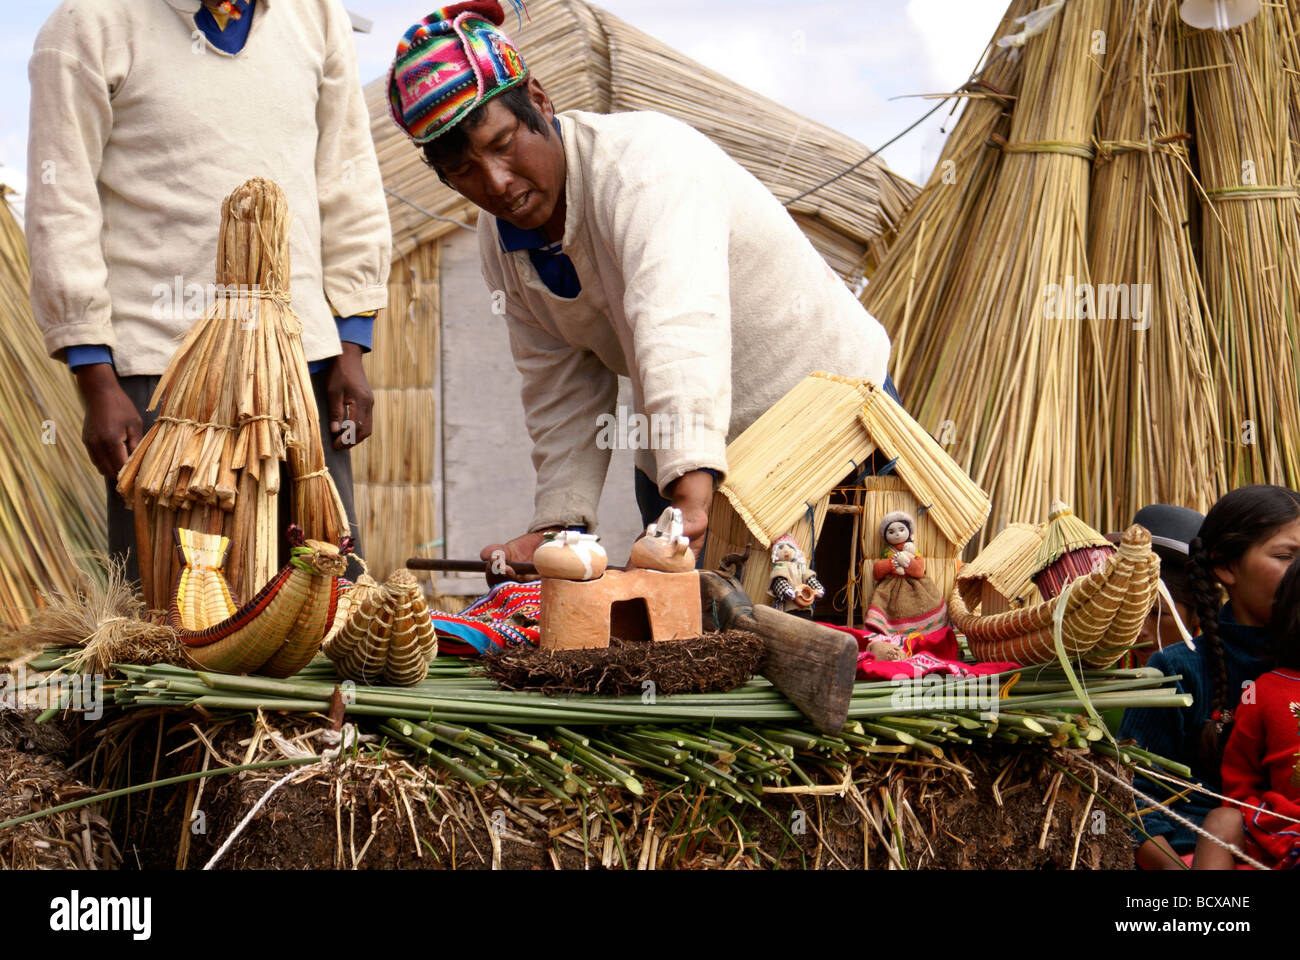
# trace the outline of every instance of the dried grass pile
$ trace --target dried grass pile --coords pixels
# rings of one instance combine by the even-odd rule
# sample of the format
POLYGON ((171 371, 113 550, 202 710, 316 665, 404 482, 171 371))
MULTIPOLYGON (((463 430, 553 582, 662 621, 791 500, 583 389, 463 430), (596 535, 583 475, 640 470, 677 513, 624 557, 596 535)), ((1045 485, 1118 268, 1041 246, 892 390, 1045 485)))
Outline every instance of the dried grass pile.
POLYGON ((41 594, 42 607, 27 624, 0 637, 0 664, 8 660, 11 669, 38 656, 47 647, 76 647, 80 649, 67 664, 66 670, 75 673, 107 674, 112 663, 188 665, 189 661, 174 631, 164 624, 152 622, 132 583, 126 580, 123 564, 97 554, 95 558, 103 573, 102 579, 83 573, 67 592, 53 591, 41 594))
POLYGON ((760 669, 765 649, 761 638, 743 631, 712 632, 694 639, 654 642, 627 641, 613 637, 608 648, 589 650, 544 650, 530 645, 503 649, 483 658, 484 673, 507 690, 536 690, 546 693, 585 693, 611 696, 642 695, 651 688, 655 694, 702 693, 729 690, 745 682, 760 669))
MULTIPOLYGON (((26 714, 0 711, 0 822, 72 801, 93 793, 93 789, 75 779, 56 755, 68 748, 67 740, 50 725, 38 725, 26 714)), ((0 831, 0 869, 112 869, 121 863, 121 855, 98 808, 92 805, 26 822, 0 831)))

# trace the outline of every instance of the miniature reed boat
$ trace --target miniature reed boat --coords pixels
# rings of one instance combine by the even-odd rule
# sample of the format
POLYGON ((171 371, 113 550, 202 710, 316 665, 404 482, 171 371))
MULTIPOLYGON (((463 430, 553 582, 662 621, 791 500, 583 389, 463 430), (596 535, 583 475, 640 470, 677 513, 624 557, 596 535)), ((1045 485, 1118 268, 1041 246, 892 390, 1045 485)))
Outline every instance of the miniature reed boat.
POLYGON ((437 654, 437 636, 419 583, 408 571, 400 569, 391 574, 382 586, 366 577, 344 595, 342 602, 348 609, 341 629, 327 640, 323 651, 335 664, 340 676, 360 683, 408 686, 418 683, 427 675, 429 662, 437 654))
POLYGON ((301 528, 290 526, 291 559, 246 606, 236 610, 222 571, 230 544, 226 536, 176 529, 177 548, 183 565, 168 613, 168 621, 185 647, 186 655, 199 667, 237 675, 255 673, 278 678, 289 677, 312 660, 335 621, 340 589, 339 578, 346 569, 346 555, 351 549, 351 538, 345 538, 342 547, 303 538, 301 528))
MULTIPOLYGON (((1159 576, 1159 559, 1151 550, 1150 533, 1136 524, 1124 533, 1117 551, 1107 559, 1103 567, 1073 580, 1067 593, 1025 606, 987 615, 971 612, 981 604, 984 580, 995 579, 977 557, 971 575, 960 574, 949 601, 949 613, 955 628, 966 636, 973 656, 982 661, 1011 661, 1026 665, 1052 661, 1057 657, 1053 634, 1054 616, 1062 600, 1066 605, 1062 620, 1062 644, 1067 655, 1094 667, 1113 665, 1132 645, 1155 598, 1159 576)), ((1005 565, 1014 568, 1017 558, 1008 554, 1005 565)), ((1011 531, 1023 540, 1024 526, 1011 531)), ((997 550, 999 535, 986 550, 997 550)))

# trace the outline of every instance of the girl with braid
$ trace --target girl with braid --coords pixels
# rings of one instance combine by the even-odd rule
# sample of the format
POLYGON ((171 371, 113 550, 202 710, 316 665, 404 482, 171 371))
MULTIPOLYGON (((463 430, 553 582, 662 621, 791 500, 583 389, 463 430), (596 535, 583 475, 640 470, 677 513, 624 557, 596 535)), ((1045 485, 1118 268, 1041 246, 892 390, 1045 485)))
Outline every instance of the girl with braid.
MULTIPOLYGON (((1126 710, 1120 735, 1157 754, 1188 766, 1201 787, 1220 793, 1220 767, 1235 708, 1244 687, 1274 666, 1275 643, 1269 627, 1274 594, 1286 571, 1300 551, 1300 493, 1280 486, 1257 485, 1240 488, 1225 495, 1211 508, 1189 550, 1187 573, 1195 601, 1201 632, 1192 645, 1181 644, 1156 652, 1147 663, 1168 675, 1181 675, 1176 688, 1194 697, 1190 708, 1141 708, 1126 710), (1229 602, 1220 606, 1222 588, 1229 602)), ((1194 852, 1197 835, 1158 808, 1139 813, 1142 832, 1135 836, 1137 865, 1146 869, 1183 869, 1182 855, 1194 852)), ((1138 776, 1133 785, 1199 826, 1218 802, 1196 791, 1175 799, 1169 786, 1138 776)))
MULTIPOLYGON (((1246 806, 1227 803, 1207 816, 1203 828, 1275 869, 1293 869, 1300 865, 1300 559, 1291 564, 1274 597, 1271 626, 1277 645, 1277 667, 1261 675, 1242 697, 1225 750, 1221 770, 1224 794, 1246 806)), ((1198 842, 1193 867, 1197 869, 1233 869, 1235 860, 1230 851, 1203 837, 1198 842)))

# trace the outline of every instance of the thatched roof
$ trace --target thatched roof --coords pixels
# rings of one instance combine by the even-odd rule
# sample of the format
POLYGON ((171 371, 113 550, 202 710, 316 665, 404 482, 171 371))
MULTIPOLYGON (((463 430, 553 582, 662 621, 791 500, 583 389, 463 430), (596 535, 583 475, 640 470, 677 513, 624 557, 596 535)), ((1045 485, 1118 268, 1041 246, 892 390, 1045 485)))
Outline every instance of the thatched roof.
POLYGON ((982 525, 991 507, 987 496, 933 438, 878 386, 865 381, 814 372, 803 380, 727 446, 728 475, 719 489, 752 533, 766 548, 775 537, 791 529, 808 511, 848 477, 862 469, 876 449, 894 463, 892 469, 922 505, 944 536, 957 547, 964 546, 982 525))
MULTIPOLYGON (((785 201, 863 159, 869 151, 865 146, 718 75, 595 6, 578 0, 534 0, 522 28, 510 17, 505 27, 533 74, 544 86, 558 110, 580 109, 595 112, 656 110, 686 121, 710 137, 785 201)), ((920 188, 873 160, 791 207, 792 213, 830 265, 845 277, 875 264, 882 247, 920 188)), ((458 227, 430 217, 412 204, 437 215, 472 223, 476 210, 435 178, 413 145, 389 118, 385 77, 379 77, 365 87, 374 138, 386 187, 411 202, 389 195, 395 257, 458 227)))
POLYGON ((1013 603, 1026 602, 1039 594, 1031 576, 1036 572, 1036 557, 1045 535, 1046 524, 1010 523, 969 563, 964 566, 955 580, 968 606, 973 609, 980 600, 980 587, 985 580, 1001 595, 1013 603))

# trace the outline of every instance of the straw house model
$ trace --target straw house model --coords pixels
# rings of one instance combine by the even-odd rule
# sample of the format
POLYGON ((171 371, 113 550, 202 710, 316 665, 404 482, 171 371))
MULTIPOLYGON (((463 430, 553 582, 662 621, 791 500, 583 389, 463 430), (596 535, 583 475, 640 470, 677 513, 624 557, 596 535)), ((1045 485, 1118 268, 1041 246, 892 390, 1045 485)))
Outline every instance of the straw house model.
POLYGON ((754 601, 766 600, 772 540, 792 533, 827 589, 827 600, 816 609, 819 619, 860 622, 873 590, 872 565, 884 548, 879 536, 879 522, 889 511, 904 510, 917 520, 914 540, 929 576, 947 597, 960 567, 960 551, 981 527, 990 510, 990 500, 945 451, 884 391, 868 381, 815 373, 800 383, 727 447, 728 476, 715 495, 705 553, 705 567, 715 568, 728 553, 745 554, 744 587, 754 601))
MULTIPOLYGON (((519 381, 510 356, 504 325, 481 278, 474 227, 476 209, 440 182, 389 117, 384 77, 365 87, 394 233, 394 259, 388 308, 377 319, 374 350, 365 361, 376 396, 375 433, 355 454, 356 502, 371 572, 380 579, 411 555, 474 557, 485 543, 519 533, 531 517, 533 474, 519 400, 519 381)), ((868 151, 863 145, 742 88, 582 0, 534 0, 522 25, 509 18, 505 27, 558 109, 603 112, 657 109, 701 129, 784 201, 860 162, 868 151)), ((791 213, 832 268, 851 283, 870 272, 918 188, 873 160, 790 207, 791 213)), ((615 449, 601 511, 600 533, 619 563, 640 526, 632 494, 632 451, 615 449)), ((465 595, 482 591, 482 577, 436 580, 436 591, 465 595)))
POLYGON ((1010 523, 969 563, 964 565, 956 578, 956 585, 970 610, 979 609, 982 614, 991 615, 1032 606, 1043 599, 1033 579, 1038 555, 1045 533, 1046 524, 1010 523))

